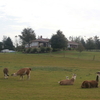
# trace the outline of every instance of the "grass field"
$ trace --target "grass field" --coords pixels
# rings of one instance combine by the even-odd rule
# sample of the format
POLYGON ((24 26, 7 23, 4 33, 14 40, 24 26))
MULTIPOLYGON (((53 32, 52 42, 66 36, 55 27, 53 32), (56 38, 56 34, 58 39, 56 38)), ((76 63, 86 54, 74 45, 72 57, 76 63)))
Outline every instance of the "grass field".
POLYGON ((0 100, 46 100, 92 100, 100 100, 100 81, 99 84, 99 88, 85 89, 81 89, 80 87, 83 81, 86 80, 95 80, 96 76, 96 72, 100 70, 100 53, 98 52, 82 52, 81 54, 75 51, 68 51, 64 52, 61 52, 49 54, 28 54, 8 53, 1 53, 0 56, 0 100), (3 68, 5 67, 9 68, 9 73, 10 75, 15 72, 21 68, 26 67, 30 67, 32 68, 30 80, 26 80, 26 76, 24 76, 24 80, 19 80, 19 76, 15 77, 11 76, 9 76, 9 79, 4 79, 3 72, 3 68), (74 85, 62 86, 61 87, 58 83, 58 81, 65 79, 67 75, 68 77, 69 75, 70 79, 73 73, 77 74, 77 77, 75 81, 74 85), (95 54, 95 59, 93 59, 93 57, 95 54))

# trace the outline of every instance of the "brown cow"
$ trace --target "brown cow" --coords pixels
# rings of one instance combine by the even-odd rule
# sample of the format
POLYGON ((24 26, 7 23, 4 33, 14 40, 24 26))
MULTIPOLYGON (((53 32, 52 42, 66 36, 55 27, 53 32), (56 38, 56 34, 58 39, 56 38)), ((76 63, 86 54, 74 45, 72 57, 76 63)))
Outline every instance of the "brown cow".
POLYGON ((19 70, 15 73, 11 74, 11 76, 18 76, 19 75, 23 80, 23 75, 27 75, 27 79, 30 79, 30 76, 31 68, 23 68, 19 70))
POLYGON ((72 78, 70 79, 66 79, 59 82, 60 85, 73 85, 76 78, 76 74, 73 74, 72 78))
POLYGON ((3 70, 4 76, 4 78, 8 78, 9 75, 8 74, 9 71, 8 68, 4 68, 3 70))
POLYGON ((97 74, 96 79, 97 80, 93 80, 89 81, 88 80, 84 81, 83 82, 81 86, 81 88, 97 88, 98 86, 99 76, 97 74))

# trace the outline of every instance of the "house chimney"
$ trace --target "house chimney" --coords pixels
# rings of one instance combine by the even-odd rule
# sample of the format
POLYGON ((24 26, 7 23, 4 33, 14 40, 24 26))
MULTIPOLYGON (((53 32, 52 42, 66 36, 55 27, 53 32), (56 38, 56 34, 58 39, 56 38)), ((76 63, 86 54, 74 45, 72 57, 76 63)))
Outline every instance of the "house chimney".
POLYGON ((42 39, 42 35, 40 38, 42 39))

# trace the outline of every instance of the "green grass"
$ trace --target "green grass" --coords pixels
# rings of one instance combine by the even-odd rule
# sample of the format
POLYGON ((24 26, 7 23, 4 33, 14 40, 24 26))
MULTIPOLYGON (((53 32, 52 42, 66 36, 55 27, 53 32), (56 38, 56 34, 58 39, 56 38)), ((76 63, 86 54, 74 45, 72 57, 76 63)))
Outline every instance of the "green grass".
POLYGON ((52 52, 53 56, 59 57, 63 57, 76 58, 80 59, 93 60, 93 57, 94 59, 95 60, 99 60, 100 62, 100 52, 91 52, 93 51, 90 52, 84 51, 80 53, 81 52, 73 51, 62 51, 54 53, 53 54, 52 52), (95 59, 94 57, 95 56, 95 59))
POLYGON ((99 100, 100 98, 100 86, 99 84, 99 88, 85 89, 81 89, 80 87, 83 81, 86 80, 95 80, 96 76, 96 72, 100 70, 100 53, 98 52, 82 52, 80 56, 78 58, 79 53, 77 52, 68 51, 64 53, 67 55, 65 57, 63 52, 59 52, 50 54, 30 54, 4 53, 6 54, 1 53, 0 56, 0 100, 45 100, 90 100, 99 100), (26 80, 26 76, 24 76, 24 80, 19 80, 19 76, 15 77, 11 76, 9 76, 9 79, 4 79, 3 73, 2 71, 4 67, 8 67, 9 69, 9 74, 11 74, 15 72, 21 68, 26 67, 30 67, 32 68, 30 80, 26 80), (65 79, 67 75, 68 76, 71 78, 71 77, 73 73, 77 74, 77 77, 74 85, 62 86, 61 87, 58 83, 58 81, 65 79), (95 55, 95 60, 92 59, 93 55, 95 55))

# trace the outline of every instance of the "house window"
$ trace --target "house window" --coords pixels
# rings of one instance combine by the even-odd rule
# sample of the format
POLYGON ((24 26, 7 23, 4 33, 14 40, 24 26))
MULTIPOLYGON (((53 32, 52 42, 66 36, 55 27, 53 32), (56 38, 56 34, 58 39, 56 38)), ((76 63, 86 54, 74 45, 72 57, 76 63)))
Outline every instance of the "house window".
POLYGON ((30 47, 37 46, 38 46, 38 42, 34 42, 30 44, 30 47))

